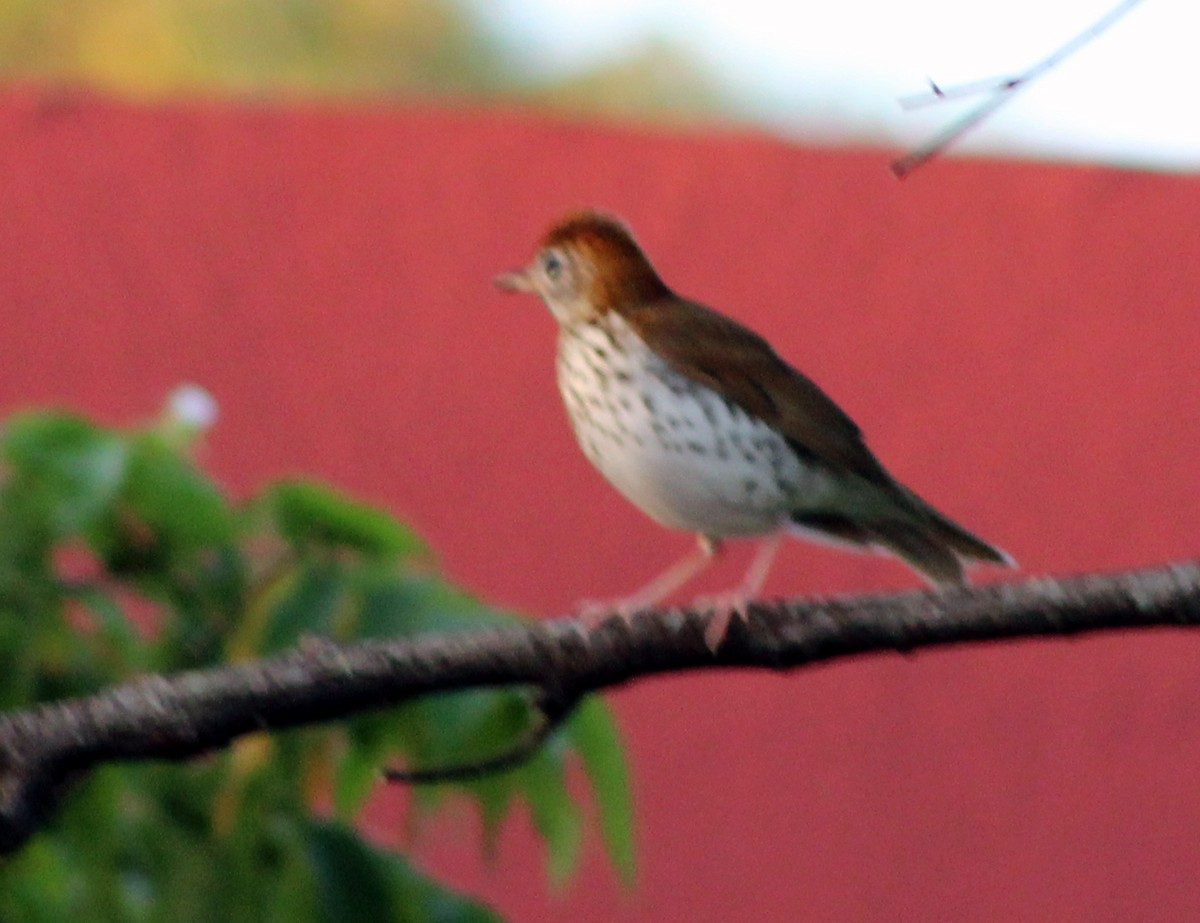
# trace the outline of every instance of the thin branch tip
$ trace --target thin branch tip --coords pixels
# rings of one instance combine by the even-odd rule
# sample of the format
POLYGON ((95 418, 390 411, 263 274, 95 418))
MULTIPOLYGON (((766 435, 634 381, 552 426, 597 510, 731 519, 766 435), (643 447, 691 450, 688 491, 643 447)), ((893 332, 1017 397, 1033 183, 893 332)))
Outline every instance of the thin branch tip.
POLYGON ((1045 57, 1017 75, 999 80, 980 80, 947 89, 927 77, 931 92, 902 98, 899 103, 903 109, 909 110, 949 100, 987 93, 989 98, 921 147, 892 163, 892 170, 899 180, 940 154, 1013 97, 1015 93, 1057 66, 1108 29, 1140 4, 1143 0, 1122 0, 1118 4, 1045 57))

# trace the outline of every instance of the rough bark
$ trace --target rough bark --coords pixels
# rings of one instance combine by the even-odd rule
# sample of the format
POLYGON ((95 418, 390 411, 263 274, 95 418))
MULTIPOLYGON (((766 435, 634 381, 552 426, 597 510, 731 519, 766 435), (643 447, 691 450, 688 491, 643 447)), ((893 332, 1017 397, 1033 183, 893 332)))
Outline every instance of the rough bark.
MULTIPOLYGON (((617 617, 589 630, 570 617, 497 629, 348 644, 316 640, 277 657, 175 675, 143 678, 93 695, 0 715, 0 852, 14 852, 51 814, 71 782, 103 762, 185 758, 226 746, 241 734, 326 721, 447 690, 519 684, 538 689, 546 716, 532 744, 538 743, 582 695, 659 673, 710 668, 750 667, 788 670, 822 661, 877 652, 909 652, 922 647, 1097 631, 1200 624, 1200 563, 1195 561, 1114 575, 1094 575, 888 595, 771 602, 752 606, 747 623, 735 622, 715 655, 703 641, 709 612, 679 609, 648 611, 626 621, 617 617)), ((532 750, 532 745, 478 766, 435 770, 428 778, 454 777, 508 766, 532 750)), ((420 771, 394 777, 427 782, 420 771)))

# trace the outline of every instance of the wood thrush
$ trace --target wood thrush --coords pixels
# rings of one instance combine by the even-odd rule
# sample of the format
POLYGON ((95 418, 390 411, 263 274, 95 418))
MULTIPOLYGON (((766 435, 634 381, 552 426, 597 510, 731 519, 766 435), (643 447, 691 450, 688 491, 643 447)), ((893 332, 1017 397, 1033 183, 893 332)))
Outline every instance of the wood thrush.
POLYGON ((709 308, 679 297, 663 282, 623 223, 602 213, 587 211, 568 216, 550 229, 529 266, 496 277, 499 289, 540 295, 559 325, 556 375, 577 440, 587 457, 621 493, 660 524, 697 533, 700 547, 633 596, 596 610, 629 616, 679 588, 712 561, 727 537, 765 536, 740 587, 718 599, 704 638, 715 651, 733 615, 745 616, 747 603, 759 592, 782 537, 789 532, 862 550, 881 549, 894 553, 935 584, 964 582, 963 562, 1014 563, 1007 555, 949 520, 888 474, 865 444, 860 429, 816 384, 786 363, 760 335, 709 308))

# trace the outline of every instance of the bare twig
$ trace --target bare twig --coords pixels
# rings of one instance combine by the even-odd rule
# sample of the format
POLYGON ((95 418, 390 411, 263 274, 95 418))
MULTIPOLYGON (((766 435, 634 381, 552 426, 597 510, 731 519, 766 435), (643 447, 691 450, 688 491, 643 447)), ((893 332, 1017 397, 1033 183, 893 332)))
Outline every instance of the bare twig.
POLYGON ((1119 4, 1046 57, 1016 76, 998 81, 976 81, 947 89, 930 80, 931 92, 920 96, 907 97, 901 100, 901 105, 911 109, 921 105, 990 91, 993 95, 928 142, 893 162, 892 169, 897 178, 903 178, 940 153, 980 122, 1014 97, 1015 93, 1059 64, 1109 28, 1139 4, 1143 0, 1123 0, 1119 4))
POLYGON ((899 104, 904 110, 912 110, 971 96, 977 96, 983 93, 1007 90, 1020 78, 1006 77, 1004 78, 989 78, 949 87, 943 87, 931 79, 927 78, 930 88, 928 92, 901 97, 899 104))
MULTIPOLYGON (((502 628, 349 644, 310 642, 285 655, 164 677, 148 677, 91 696, 0 715, 0 852, 14 852, 52 813, 72 782, 104 762, 183 759, 225 746, 242 734, 332 720, 363 711, 389 707, 421 695, 480 687, 521 685, 541 690, 548 704, 544 725, 520 748, 495 760, 499 769, 530 753, 581 695, 644 677, 678 670, 739 667, 785 670, 832 659, 885 651, 911 651, 919 647, 1140 627, 1200 624, 1200 565, 1199 561, 1110 576, 1098 575, 826 600, 803 600, 752 605, 749 625, 734 623, 721 649, 712 654, 703 639, 710 612, 691 610, 646 611, 629 622, 615 618, 589 631, 576 619, 561 619, 502 628)), ((467 773, 471 767, 451 767, 431 773, 467 773)))

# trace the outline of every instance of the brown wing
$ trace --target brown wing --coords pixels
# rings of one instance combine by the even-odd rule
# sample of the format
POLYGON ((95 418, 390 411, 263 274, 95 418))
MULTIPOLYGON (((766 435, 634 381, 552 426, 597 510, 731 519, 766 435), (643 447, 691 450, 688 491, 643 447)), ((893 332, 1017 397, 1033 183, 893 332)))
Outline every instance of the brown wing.
POLYGON ((856 474, 883 485, 894 483, 863 441, 859 427, 812 381, 786 363, 762 337, 737 322, 702 305, 673 298, 619 308, 619 312, 645 342, 675 370, 697 382, 710 387, 747 412, 779 430, 799 454, 811 456, 834 469, 856 474))

